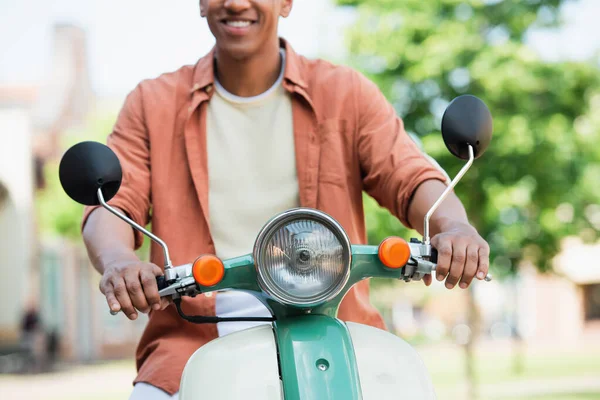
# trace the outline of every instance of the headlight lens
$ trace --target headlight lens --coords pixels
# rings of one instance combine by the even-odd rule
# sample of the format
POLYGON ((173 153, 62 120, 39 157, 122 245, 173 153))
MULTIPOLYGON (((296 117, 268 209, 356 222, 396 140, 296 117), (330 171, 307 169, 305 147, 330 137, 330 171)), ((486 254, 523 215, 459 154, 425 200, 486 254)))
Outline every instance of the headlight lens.
POLYGON ((254 250, 254 257, 257 268, 259 283, 264 291, 282 303, 299 306, 311 307, 330 300, 341 292, 348 280, 350 271, 351 253, 349 240, 341 227, 334 219, 319 211, 311 209, 295 209, 284 212, 273 219, 263 228, 257 239, 254 250))

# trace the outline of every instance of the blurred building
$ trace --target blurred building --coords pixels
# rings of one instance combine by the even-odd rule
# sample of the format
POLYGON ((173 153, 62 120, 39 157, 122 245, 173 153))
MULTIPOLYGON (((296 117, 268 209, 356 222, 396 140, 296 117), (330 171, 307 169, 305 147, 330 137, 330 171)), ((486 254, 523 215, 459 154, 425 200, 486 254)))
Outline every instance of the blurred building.
MULTIPOLYGON (((1 286, 0 295, 0 340, 5 343, 18 339, 21 314, 31 294, 39 291, 35 281, 30 272, 34 265, 37 246, 34 231, 33 204, 34 190, 33 167, 31 154, 32 125, 27 111, 16 101, 12 104, 7 103, 5 96, 0 106, 0 129, 2 141, 0 148, 0 277, 1 286)), ((21 92, 15 91, 10 95, 22 94, 29 93, 28 89, 21 92)))
POLYGON ((562 246, 563 250, 555 260, 555 275, 543 276, 530 271, 525 277, 522 290, 525 302, 529 303, 529 315, 524 318, 535 321, 531 322, 524 321, 528 326, 528 332, 532 338, 540 342, 549 343, 570 343, 584 346, 590 344, 600 345, 600 244, 584 244, 579 238, 564 238, 562 246))
POLYGON ((59 159, 62 154, 61 138, 68 129, 83 127, 96 101, 90 82, 86 53, 85 32, 74 25, 55 25, 54 30, 54 41, 52 61, 46 79, 40 84, 23 86, 9 85, 0 86, 0 129, 1 135, 0 155, 0 356, 19 344, 21 322, 26 309, 33 307, 39 314, 42 328, 47 332, 56 332, 60 339, 60 353, 63 359, 82 361, 100 358, 131 356, 145 323, 143 318, 133 323, 123 318, 110 316, 103 297, 98 290, 99 274, 93 270, 82 247, 58 240, 50 241, 37 235, 34 200, 37 191, 43 191, 45 186, 43 170, 46 162, 59 159))
POLYGON ((64 360, 84 362, 106 359, 113 359, 133 357, 135 348, 147 321, 147 317, 143 314, 135 321, 130 321, 122 314, 115 316, 110 315, 105 298, 98 289, 101 276, 91 265, 84 248, 63 239, 46 240, 42 243, 40 273, 42 283, 40 292, 41 300, 41 313, 45 327, 49 330, 56 330, 61 338, 61 355, 64 360))
MULTIPOLYGON (((517 276, 489 282, 474 282, 471 289, 480 321, 478 329, 482 340, 505 340, 516 336, 532 348, 600 348, 600 244, 584 244, 577 238, 564 238, 562 245, 562 250, 554 260, 554 273, 541 274, 531 265, 522 265, 517 276)), ((388 328, 407 339, 434 341, 449 337, 455 339, 456 333, 468 328, 469 292, 461 290, 447 290, 439 281, 426 288, 419 282, 380 287, 370 295, 377 306, 383 309, 388 328)))
POLYGON ((554 259, 554 273, 541 274, 531 265, 522 265, 516 278, 477 289, 477 299, 488 335, 494 338, 505 338, 516 332, 530 346, 562 348, 592 346, 596 348, 600 347, 600 266, 598 262, 600 258, 600 244, 585 244, 576 238, 564 238, 560 254, 554 259))

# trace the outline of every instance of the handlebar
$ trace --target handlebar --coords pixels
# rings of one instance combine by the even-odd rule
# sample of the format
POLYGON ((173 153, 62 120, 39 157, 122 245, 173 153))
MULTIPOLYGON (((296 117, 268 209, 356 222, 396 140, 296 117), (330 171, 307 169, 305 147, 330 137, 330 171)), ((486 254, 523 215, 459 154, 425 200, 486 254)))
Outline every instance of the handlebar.
POLYGON ((436 249, 432 247, 431 250, 431 256, 430 260, 431 262, 436 264, 437 266, 438 258, 438 253, 437 249, 436 249))
MULTIPOLYGON (((165 275, 156 277, 157 285, 160 297, 172 296, 182 290, 185 291, 190 285, 194 283, 194 279, 190 277, 191 273, 191 264, 187 264, 172 268, 176 281, 169 284, 165 275), (174 285, 170 291, 168 288, 174 285)), ((121 310, 115 312, 115 311, 110 310, 111 315, 117 315, 121 310)))
POLYGON ((159 275, 156 279, 158 288, 159 291, 166 288, 168 285, 166 279, 164 275, 160 276, 159 275))
MULTIPOLYGON (((185 296, 194 296, 200 293, 198 287, 192 274, 192 264, 187 264, 172 268, 174 279, 168 282, 165 275, 156 277, 158 290, 161 297, 171 296, 175 299, 185 296)), ((423 276, 431 273, 436 270, 438 259, 438 251, 429 245, 425 245, 421 242, 411 241, 411 258, 404 268, 404 275, 403 279, 407 282, 413 280, 420 280, 423 276), (424 251, 422 246, 428 246, 424 251), (429 257, 425 256, 430 253, 429 257)), ((492 276, 489 274, 483 279, 488 282, 492 280, 492 276)), ((110 314, 115 315, 121 311, 113 312, 111 309, 110 314)))

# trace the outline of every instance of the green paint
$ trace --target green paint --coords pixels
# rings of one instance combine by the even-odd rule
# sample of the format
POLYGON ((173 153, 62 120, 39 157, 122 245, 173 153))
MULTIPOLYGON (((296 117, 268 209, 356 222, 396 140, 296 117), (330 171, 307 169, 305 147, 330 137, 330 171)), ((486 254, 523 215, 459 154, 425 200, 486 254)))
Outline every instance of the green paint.
MULTIPOLYGON (((202 292, 232 289, 245 291, 249 292, 262 301, 277 319, 282 319, 305 315, 307 310, 297 307, 281 304, 262 291, 257 282, 257 276, 253 258, 250 254, 224 261, 225 267, 224 279, 218 284, 209 288, 203 288, 202 292)), ((381 263, 378 256, 378 246, 352 245, 352 261, 350 277, 346 285, 339 295, 327 303, 312 309, 311 313, 325 315, 335 318, 342 300, 350 288, 361 280, 373 277, 400 279, 404 269, 389 269, 381 263)))
POLYGON ((284 395, 285 400, 358 400, 362 398, 356 360, 350 336, 345 324, 336 319, 321 315, 307 315, 275 321, 274 326, 279 353, 284 395))
POLYGON ((206 287, 197 285, 202 293, 224 290, 236 290, 248 292, 261 301, 271 312, 276 318, 281 319, 293 316, 304 315, 306 311, 294 307, 281 304, 262 291, 258 283, 256 270, 252 255, 248 254, 243 256, 230 259, 224 261, 225 272, 223 280, 214 286, 206 287))
POLYGON ((382 264, 379 259, 377 246, 361 245, 352 245, 352 261, 350 277, 346 285, 339 295, 327 303, 313 309, 311 313, 327 315, 332 317, 336 317, 341 302, 346 294, 352 286, 361 281, 368 278, 375 277, 395 279, 401 279, 403 272, 403 268, 397 269, 391 269, 382 264))
POLYGON ((274 326, 278 347, 285 400, 296 400, 328 399, 335 400, 358 400, 362 398, 358 373, 354 351, 349 333, 345 324, 336 319, 339 306, 343 298, 350 288, 361 280, 372 277, 400 279, 404 269, 388 269, 379 260, 377 246, 354 245, 352 249, 352 261, 350 278, 340 294, 327 303, 308 311, 297 307, 280 304, 261 290, 257 282, 257 275, 252 255, 248 255, 224 261, 225 267, 224 279, 218 284, 209 288, 203 288, 202 292, 230 289, 240 290, 250 292, 267 306, 276 318, 274 326))
POLYGON ((246 255, 222 261, 224 262, 225 273, 222 281, 214 286, 208 287, 201 287, 202 292, 214 291, 232 289, 254 292, 261 292, 257 282, 257 276, 252 255, 246 255))
MULTIPOLYGON (((378 246, 360 245, 352 245, 352 257, 351 276, 348 284, 353 285, 359 281, 368 278, 375 277, 396 279, 400 279, 404 270, 403 268, 396 269, 388 268, 379 260, 378 251, 378 246)), ((347 284, 345 288, 350 288, 347 284)))

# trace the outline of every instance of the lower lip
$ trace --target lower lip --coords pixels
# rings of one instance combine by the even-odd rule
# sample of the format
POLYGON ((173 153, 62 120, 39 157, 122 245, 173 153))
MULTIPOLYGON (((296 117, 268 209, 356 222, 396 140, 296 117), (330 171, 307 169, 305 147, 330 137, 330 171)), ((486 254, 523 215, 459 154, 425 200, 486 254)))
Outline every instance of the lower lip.
POLYGON ((238 36, 242 36, 246 34, 250 31, 250 29, 254 24, 255 23, 251 23, 247 26, 243 27, 236 27, 223 23, 226 32, 232 35, 238 36))

